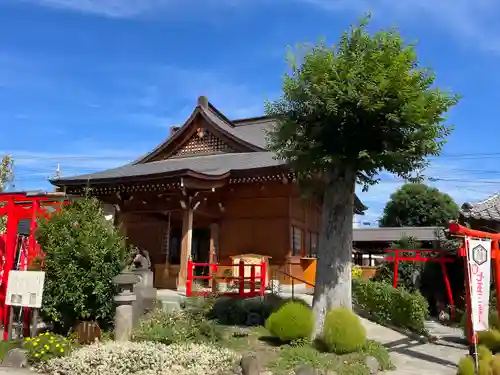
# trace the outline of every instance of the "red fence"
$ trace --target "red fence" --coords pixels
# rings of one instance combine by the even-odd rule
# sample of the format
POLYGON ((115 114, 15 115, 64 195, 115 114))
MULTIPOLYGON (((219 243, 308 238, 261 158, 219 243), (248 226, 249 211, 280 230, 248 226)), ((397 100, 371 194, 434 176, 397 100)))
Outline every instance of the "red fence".
MULTIPOLYGON (((238 298, 243 298, 252 297, 265 294, 267 266, 263 260, 260 264, 245 264, 242 259, 238 264, 238 276, 224 276, 223 279, 227 282, 234 285, 236 290, 230 290, 221 294, 238 298), (245 276, 245 270, 250 267, 250 276, 245 276), (260 273, 257 277, 256 269, 260 269, 260 273), (248 281, 249 288, 245 288, 248 281), (257 282, 259 282, 259 286, 257 289, 257 282)), ((216 276, 219 271, 219 267, 229 267, 233 268, 236 265, 224 265, 208 263, 195 263, 189 259, 188 264, 186 288, 186 296, 203 296, 210 295, 213 291, 207 290, 197 291, 193 291, 193 285, 196 280, 210 280, 214 288, 218 280, 216 276), (195 271, 196 267, 208 268, 209 275, 195 275, 195 271)))

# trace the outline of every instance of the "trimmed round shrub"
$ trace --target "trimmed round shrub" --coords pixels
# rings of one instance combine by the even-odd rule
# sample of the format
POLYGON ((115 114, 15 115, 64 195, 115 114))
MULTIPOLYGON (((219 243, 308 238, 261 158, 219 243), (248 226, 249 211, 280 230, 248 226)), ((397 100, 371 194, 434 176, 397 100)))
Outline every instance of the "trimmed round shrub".
POLYGON ((478 335, 478 343, 482 346, 484 346, 488 348, 491 352, 496 353, 500 351, 500 332, 496 329, 489 329, 491 330, 478 332, 477 337, 478 335))
POLYGON ((474 375, 475 373, 475 365, 473 360, 471 356, 464 356, 459 362, 457 375, 474 375))
POLYGON ((477 349, 478 357, 481 360, 491 361, 493 357, 493 355, 491 351, 487 347, 483 345, 479 345, 477 349))
POLYGON ((332 352, 338 354, 345 354, 358 351, 363 348, 366 344, 367 339, 366 335, 366 331, 357 315, 347 308, 342 307, 330 310, 326 315, 323 330, 322 337, 323 341, 329 352, 332 352))
POLYGON ((301 302, 291 301, 281 306, 276 312, 272 313, 266 321, 265 327, 273 337, 279 338, 280 341, 285 342, 289 342, 299 340, 307 340, 311 337, 314 327, 314 317, 310 307, 301 302))

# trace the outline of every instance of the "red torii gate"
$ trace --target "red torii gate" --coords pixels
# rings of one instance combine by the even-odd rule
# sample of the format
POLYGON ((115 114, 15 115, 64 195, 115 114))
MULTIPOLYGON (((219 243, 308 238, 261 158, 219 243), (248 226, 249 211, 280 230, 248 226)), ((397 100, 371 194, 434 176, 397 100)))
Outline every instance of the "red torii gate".
MULTIPOLYGON (((40 250, 35 238, 35 234, 37 226, 37 219, 40 217, 49 218, 49 213, 45 210, 49 207, 54 207, 57 211, 62 204, 70 203, 64 197, 56 193, 47 193, 37 192, 33 193, 23 192, 18 192, 14 193, 0 193, 0 216, 7 216, 6 233, 0 236, 0 255, 2 262, 1 266, 2 274, 0 282, 0 320, 4 326, 4 340, 8 340, 8 326, 10 309, 5 300, 8 282, 9 272, 14 269, 18 240, 18 228, 20 220, 26 219, 30 219, 27 255, 25 261, 28 268, 33 262, 37 256, 41 255, 40 250)), ((24 309, 25 327, 25 333, 29 332, 30 314, 29 309, 24 309)))
POLYGON ((446 255, 443 250, 427 249, 388 249, 384 250, 388 253, 385 258, 386 261, 394 261, 393 282, 393 287, 397 289, 398 279, 398 271, 399 261, 422 262, 431 262, 440 264, 445 284, 447 294, 450 305, 451 315, 454 320, 455 316, 455 306, 452 292, 446 267, 446 263, 450 263, 454 261, 454 259, 446 255), (404 255, 404 253, 415 253, 415 255, 404 255), (431 254, 438 254, 438 257, 432 257, 431 254), (394 255, 389 255, 394 252, 394 255))
MULTIPOLYGON (((476 238, 487 239, 492 240, 491 247, 491 256, 494 267, 494 277, 497 300, 497 310, 500 319, 500 300, 499 296, 500 290, 500 248, 499 244, 500 238, 500 233, 492 233, 471 229, 454 222, 449 223, 449 230, 452 234, 476 238)), ((472 331, 470 294, 469 283, 470 277, 469 272, 469 268, 467 264, 465 241, 464 242, 464 246, 459 249, 459 256, 464 257, 464 261, 466 280, 465 279, 466 287, 465 286, 466 294, 466 305, 468 324, 468 328, 467 337, 471 346, 471 354, 474 355, 474 348, 476 341, 476 337, 472 331)))

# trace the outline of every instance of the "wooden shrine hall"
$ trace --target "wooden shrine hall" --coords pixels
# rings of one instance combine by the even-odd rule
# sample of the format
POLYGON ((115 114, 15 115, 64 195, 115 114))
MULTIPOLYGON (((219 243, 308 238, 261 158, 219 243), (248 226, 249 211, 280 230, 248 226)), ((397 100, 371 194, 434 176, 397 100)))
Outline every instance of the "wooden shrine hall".
MULTIPOLYGON (((315 259, 321 210, 317 201, 302 199, 290 168, 266 147, 266 133, 275 123, 272 118, 264 117, 230 120, 202 96, 191 115, 181 127, 172 127, 170 136, 152 151, 134 162, 117 168, 79 176, 59 178, 50 182, 68 194, 82 195, 87 189, 102 202, 115 206, 115 220, 130 243, 149 252, 153 266, 155 287, 183 290, 186 283, 187 263, 190 257, 196 262, 206 262, 233 265, 236 260, 255 258, 268 262, 269 275, 277 268, 296 278, 314 283, 316 263, 315 259)), ((362 214, 366 207, 356 198, 356 214, 362 214)), ((220 272, 226 274, 231 271, 221 267, 220 272)))

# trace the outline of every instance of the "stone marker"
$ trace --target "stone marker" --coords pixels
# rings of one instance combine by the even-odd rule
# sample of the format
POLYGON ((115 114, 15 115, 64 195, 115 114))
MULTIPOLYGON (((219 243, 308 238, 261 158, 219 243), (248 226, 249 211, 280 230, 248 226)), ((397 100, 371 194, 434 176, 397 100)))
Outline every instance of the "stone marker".
POLYGON ((309 365, 301 365, 295 369, 295 375, 316 375, 317 373, 315 369, 309 365))
POLYGON ((2 366, 20 368, 24 368, 28 367, 27 355, 25 350, 19 348, 15 348, 10 350, 9 350, 5 356, 2 362, 2 366))
POLYGON ((377 359, 375 357, 371 356, 367 356, 365 359, 365 362, 369 370, 371 375, 377 374, 379 371, 380 366, 377 359))
POLYGON ((136 299, 136 296, 133 291, 134 285, 141 280, 137 275, 130 273, 122 273, 113 278, 113 283, 118 286, 118 294, 113 298, 117 305, 115 315, 115 328, 114 337, 116 341, 128 341, 131 337, 134 324, 134 309, 133 304, 136 299))
POLYGON ((242 374, 245 375, 259 375, 260 373, 260 367, 258 361, 256 357, 251 355, 245 355, 241 358, 240 365, 242 370, 242 374))

